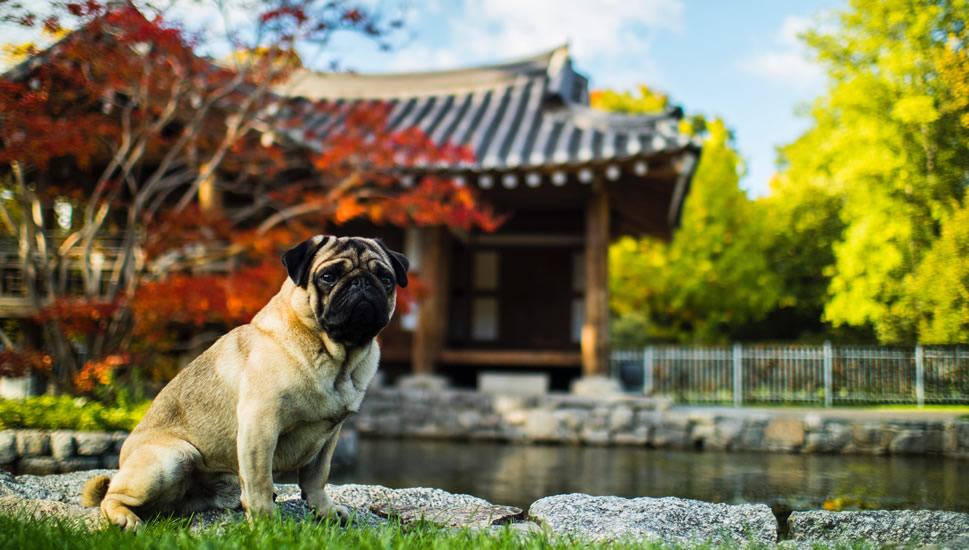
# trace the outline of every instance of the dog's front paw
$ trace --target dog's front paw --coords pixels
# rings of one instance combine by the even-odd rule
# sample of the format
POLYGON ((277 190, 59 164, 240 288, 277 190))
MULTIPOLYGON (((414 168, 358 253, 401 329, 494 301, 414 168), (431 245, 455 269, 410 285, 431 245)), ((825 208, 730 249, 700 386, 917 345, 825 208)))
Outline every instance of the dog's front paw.
POLYGON ((251 524, 258 519, 268 517, 273 515, 275 511, 275 507, 273 501, 267 499, 266 503, 261 501, 248 502, 244 500, 242 502, 242 507, 244 508, 246 517, 250 524, 251 524))
POLYGON ((304 491, 304 498, 316 514, 318 518, 323 519, 330 517, 337 519, 342 524, 346 524, 349 520, 350 514, 347 507, 333 503, 329 497, 325 492, 321 492, 311 495, 306 495, 304 491))
POLYGON ((331 503, 328 509, 318 508, 316 510, 317 516, 322 519, 327 519, 328 517, 332 517, 338 520, 341 525, 345 525, 349 522, 350 516, 348 508, 342 505, 334 504, 331 503))

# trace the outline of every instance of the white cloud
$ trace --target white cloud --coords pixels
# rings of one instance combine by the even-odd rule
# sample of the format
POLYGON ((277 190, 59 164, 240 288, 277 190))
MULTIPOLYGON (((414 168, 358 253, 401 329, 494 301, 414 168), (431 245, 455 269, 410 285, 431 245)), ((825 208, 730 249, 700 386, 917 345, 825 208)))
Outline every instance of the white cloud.
POLYGON ((772 39, 773 43, 771 48, 750 55, 740 60, 738 64, 740 69, 747 73, 767 80, 775 84, 807 91, 819 89, 822 85, 825 77, 823 68, 809 58, 805 47, 797 36, 814 25, 814 19, 792 15, 785 18, 779 30, 772 39))
POLYGON ((495 62, 538 53, 568 42, 579 69, 592 74, 597 82, 626 84, 643 81, 647 71, 657 68, 650 55, 651 36, 659 29, 681 31, 683 6, 680 0, 599 0, 595 2, 568 0, 463 0, 460 6, 452 5, 435 13, 426 6, 420 7, 421 17, 438 18, 442 27, 438 41, 422 38, 394 51, 384 66, 390 71, 432 70, 495 62))
POLYGON ((648 30, 662 28, 679 30, 681 26, 682 5, 679 1, 643 0, 632 2, 624 0, 572 1, 540 0, 490 0, 485 2, 466 0, 462 23, 468 31, 471 46, 476 54, 488 54, 506 57, 532 53, 570 40, 575 55, 586 57, 619 55, 646 48, 649 41, 648 30))

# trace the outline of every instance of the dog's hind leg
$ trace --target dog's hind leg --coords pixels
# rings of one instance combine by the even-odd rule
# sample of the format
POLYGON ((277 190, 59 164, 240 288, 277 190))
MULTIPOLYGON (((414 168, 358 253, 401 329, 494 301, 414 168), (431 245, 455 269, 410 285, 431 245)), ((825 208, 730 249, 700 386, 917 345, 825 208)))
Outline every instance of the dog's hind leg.
POLYGON ((137 446, 126 456, 121 468, 111 481, 107 492, 101 503, 102 513, 111 523, 127 530, 136 529, 143 521, 134 511, 161 513, 175 511, 175 506, 189 489, 191 473, 200 457, 198 450, 186 441, 175 438, 156 438, 152 442, 137 446))

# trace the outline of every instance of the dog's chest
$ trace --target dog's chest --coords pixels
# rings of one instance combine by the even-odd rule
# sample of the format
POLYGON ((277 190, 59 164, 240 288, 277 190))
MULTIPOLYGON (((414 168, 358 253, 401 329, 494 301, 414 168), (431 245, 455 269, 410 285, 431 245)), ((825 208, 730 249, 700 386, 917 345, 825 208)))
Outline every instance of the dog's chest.
POLYGON ((300 414, 293 418, 289 426, 285 427, 278 440, 274 461, 274 469, 282 471, 294 470, 306 465, 319 453, 326 441, 333 437, 335 429, 345 420, 358 410, 363 398, 364 391, 350 391, 338 392, 320 392, 314 399, 305 401, 300 414))

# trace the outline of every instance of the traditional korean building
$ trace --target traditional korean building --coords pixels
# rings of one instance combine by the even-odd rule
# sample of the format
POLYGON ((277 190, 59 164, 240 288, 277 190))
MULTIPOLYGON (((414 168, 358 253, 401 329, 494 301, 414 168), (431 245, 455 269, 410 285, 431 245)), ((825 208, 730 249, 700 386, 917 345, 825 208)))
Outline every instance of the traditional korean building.
MULTIPOLYGON (((682 111, 676 107, 659 114, 634 116, 591 110, 587 78, 574 70, 567 45, 527 58, 476 68, 420 73, 368 75, 298 72, 285 88, 294 113, 302 114, 302 128, 291 128, 285 141, 299 149, 308 130, 318 137, 340 129, 343 116, 359 102, 382 99, 392 106, 388 121, 391 130, 418 127, 437 144, 464 144, 473 152, 474 162, 403 168, 403 186, 431 171, 478 189, 483 199, 507 219, 495 233, 434 228, 403 229, 352 222, 333 229, 341 233, 379 236, 390 246, 404 251, 429 294, 411 314, 398 316, 381 336, 384 363, 417 374, 438 373, 464 385, 482 370, 536 370, 561 373, 560 378, 608 374, 608 321, 607 254, 609 241, 623 235, 651 235, 667 239, 675 229, 700 152, 699 143, 678 131, 682 111)), ((20 318, 32 310, 15 283, 20 271, 12 250, 0 250, 5 282, 0 292, 0 318, 20 318)))
POLYGON ((426 171, 440 172, 479 189, 484 199, 509 218, 495 233, 453 231, 442 228, 420 228, 404 232, 348 224, 340 232, 374 234, 405 251, 430 293, 415 314, 404 317, 383 333, 384 361, 409 362, 414 373, 437 373, 461 380, 482 369, 551 369, 586 375, 608 374, 608 318, 607 255, 609 241, 623 235, 651 235, 666 238, 675 230, 700 152, 699 143, 677 130, 682 111, 676 107, 658 115, 633 116, 590 109, 587 78, 574 70, 567 45, 538 55, 495 65, 447 71, 378 75, 299 73, 287 91, 308 107, 321 100, 333 106, 324 114, 307 115, 304 128, 291 132, 295 140, 310 127, 319 134, 338 126, 340 117, 357 102, 378 99, 394 105, 388 122, 393 130, 417 126, 437 143, 465 144, 474 152, 474 163, 419 167, 404 176, 404 183, 426 171))

